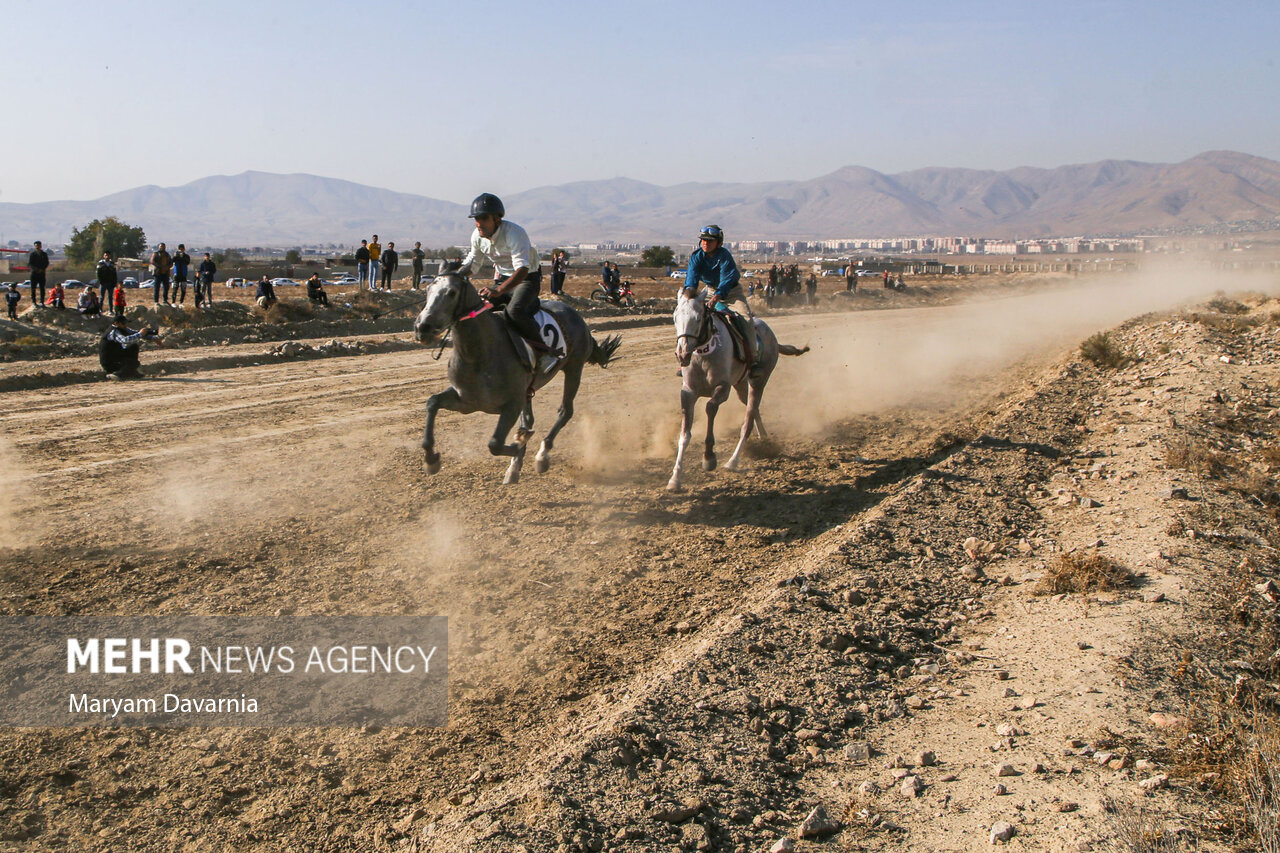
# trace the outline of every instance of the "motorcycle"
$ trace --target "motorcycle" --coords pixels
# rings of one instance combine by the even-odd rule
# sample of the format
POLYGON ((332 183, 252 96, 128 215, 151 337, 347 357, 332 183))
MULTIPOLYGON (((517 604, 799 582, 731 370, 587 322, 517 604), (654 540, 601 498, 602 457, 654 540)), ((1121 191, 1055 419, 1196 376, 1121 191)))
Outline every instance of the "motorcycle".
POLYGON ((611 293, 603 283, 598 283, 596 288, 590 295, 591 300, 609 303, 618 307, 630 308, 634 307, 636 303, 630 282, 624 281, 619 284, 616 293, 611 293))

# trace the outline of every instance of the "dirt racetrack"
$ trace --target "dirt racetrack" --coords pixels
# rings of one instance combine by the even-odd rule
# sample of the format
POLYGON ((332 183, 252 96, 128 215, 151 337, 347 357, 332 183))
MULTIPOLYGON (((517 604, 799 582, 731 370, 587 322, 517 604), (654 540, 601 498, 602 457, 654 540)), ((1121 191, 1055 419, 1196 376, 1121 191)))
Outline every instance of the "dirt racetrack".
MULTIPOLYGON (((507 487, 486 448, 492 417, 440 415, 441 474, 424 475, 419 444, 426 396, 445 387, 445 363, 423 348, 314 360, 245 364, 126 383, 92 383, 6 392, 0 464, 4 612, 52 614, 205 612, 274 615, 446 613, 450 621, 450 723, 443 729, 17 729, 0 734, 0 836, 10 849, 187 850, 766 850, 826 798, 811 772, 821 752, 884 736, 907 715, 895 686, 954 645, 1005 589, 929 566, 934 554, 958 554, 963 529, 983 540, 1047 542, 1061 533, 1023 500, 1030 478, 1053 475, 1034 447, 1074 452, 1103 378, 1083 376, 1074 348, 1090 333, 1224 289, 1272 289, 1274 281, 1189 279, 1131 277, 1078 282, 961 305, 774 317, 779 340, 814 349, 779 366, 761 408, 771 439, 753 441, 744 472, 701 472, 695 451, 686 466, 686 493, 665 494, 679 421, 673 338, 668 325, 624 330, 619 363, 605 371, 588 366, 574 420, 560 437, 550 472, 507 487), (888 572, 877 583, 896 604, 848 633, 876 638, 861 653, 888 657, 838 689, 808 653, 853 643, 822 621, 878 587, 870 567, 838 580, 836 567, 859 552, 888 572), (992 453, 1018 442, 1025 471, 946 469, 992 453), (927 533, 898 524, 921 490, 942 489, 927 533), (920 629, 903 636, 876 633, 876 619, 892 610, 920 629), (725 724, 737 713, 766 723, 725 724), (740 635, 747 653, 726 651, 740 635)), ((864 825, 832 806, 843 827, 797 839, 797 849, 861 849, 902 844, 922 850, 986 848, 986 825, 947 843, 864 825)), ((723 407, 717 429, 723 459, 741 421, 737 400, 723 407)), ((559 381, 535 400, 538 438, 554 417, 559 381)), ((1020 849, 1052 849, 1078 827, 1020 849)))

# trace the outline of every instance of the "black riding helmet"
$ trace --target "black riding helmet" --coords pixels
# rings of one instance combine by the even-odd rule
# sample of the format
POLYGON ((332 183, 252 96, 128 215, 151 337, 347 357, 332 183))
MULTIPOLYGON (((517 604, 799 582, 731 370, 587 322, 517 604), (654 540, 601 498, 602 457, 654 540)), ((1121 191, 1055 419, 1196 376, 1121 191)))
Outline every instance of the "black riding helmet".
POLYGON ((717 225, 712 224, 702 228, 700 232, 699 239, 708 239, 723 243, 724 239, 724 235, 722 229, 717 225))
POLYGON ((473 200, 468 218, 474 218, 481 215, 488 215, 505 216, 505 210, 502 202, 497 196, 490 193, 482 193, 473 200))

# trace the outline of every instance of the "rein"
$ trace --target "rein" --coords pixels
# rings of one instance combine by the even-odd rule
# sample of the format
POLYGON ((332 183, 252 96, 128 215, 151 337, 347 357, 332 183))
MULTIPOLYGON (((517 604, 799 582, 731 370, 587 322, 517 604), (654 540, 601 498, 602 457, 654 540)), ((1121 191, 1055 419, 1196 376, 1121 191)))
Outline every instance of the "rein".
POLYGON ((692 349, 695 351, 702 348, 714 335, 714 327, 712 317, 713 311, 704 305, 703 308, 703 315, 696 334, 683 334, 677 335, 677 340, 684 338, 693 338, 693 343, 692 349))

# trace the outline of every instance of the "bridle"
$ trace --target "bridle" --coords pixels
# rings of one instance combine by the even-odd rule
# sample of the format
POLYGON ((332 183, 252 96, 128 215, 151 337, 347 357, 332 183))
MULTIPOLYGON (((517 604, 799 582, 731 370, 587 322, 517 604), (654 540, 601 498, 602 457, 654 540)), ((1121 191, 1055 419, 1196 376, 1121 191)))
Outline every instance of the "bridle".
POLYGON ((433 360, 438 360, 442 356, 443 350, 448 343, 454 325, 476 317, 492 309, 494 305, 479 295, 479 294, 466 278, 458 276, 466 286, 461 289, 461 293, 447 326, 432 356, 433 360), (464 305, 462 297, 466 295, 468 288, 475 296, 477 301, 470 306, 464 305))
POLYGON ((692 339, 692 344, 689 350, 691 355, 706 344, 714 334, 712 316, 715 312, 704 303, 706 302, 700 299, 702 315, 696 333, 683 333, 677 335, 677 343, 683 339, 692 339))

